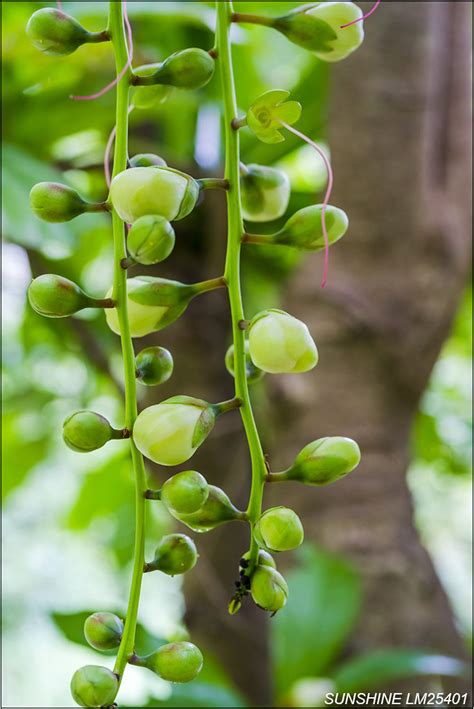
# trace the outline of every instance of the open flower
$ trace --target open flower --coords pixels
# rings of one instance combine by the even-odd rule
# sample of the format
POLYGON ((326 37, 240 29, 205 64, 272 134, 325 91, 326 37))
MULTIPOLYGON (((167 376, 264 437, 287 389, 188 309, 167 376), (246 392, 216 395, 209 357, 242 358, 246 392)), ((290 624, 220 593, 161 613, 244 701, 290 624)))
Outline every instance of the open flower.
POLYGON ((285 138, 280 132, 281 126, 280 120, 290 125, 296 123, 299 119, 301 114, 302 108, 299 102, 295 101, 285 101, 290 94, 285 90, 270 90, 261 95, 250 107, 247 114, 247 124, 250 130, 263 142, 271 144, 283 142, 285 138))

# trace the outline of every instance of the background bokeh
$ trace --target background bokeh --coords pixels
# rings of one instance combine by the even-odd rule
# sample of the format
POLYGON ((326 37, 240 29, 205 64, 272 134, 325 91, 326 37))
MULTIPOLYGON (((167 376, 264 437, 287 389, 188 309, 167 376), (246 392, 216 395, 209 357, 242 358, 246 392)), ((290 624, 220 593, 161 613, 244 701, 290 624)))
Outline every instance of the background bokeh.
MULTIPOLYGON (((119 425, 122 416, 121 363, 117 337, 107 329, 103 314, 90 311, 60 322, 37 317, 26 302, 25 292, 32 275, 55 271, 76 281, 93 295, 102 296, 112 280, 111 232, 108 216, 88 215, 62 226, 39 222, 28 209, 28 192, 34 183, 47 179, 67 182, 91 200, 103 200, 106 194, 102 163, 105 144, 113 126, 114 91, 94 103, 70 101, 70 94, 87 94, 107 84, 114 72, 109 45, 88 46, 65 58, 44 57, 31 46, 23 30, 31 12, 47 3, 3 2, 3 323, 4 437, 3 517, 4 551, 3 706, 48 707, 71 705, 67 685, 74 670, 98 656, 83 644, 81 626, 87 610, 116 609, 122 613, 127 599, 133 540, 133 482, 128 458, 119 442, 84 457, 67 449, 61 439, 62 420, 73 410, 86 407, 100 412, 119 425)), ((318 706, 319 698, 336 686, 349 689, 386 688, 410 676, 426 675, 434 688, 441 685, 440 676, 458 675, 467 656, 435 659, 445 651, 443 647, 395 647, 392 641, 365 654, 349 653, 349 639, 357 622, 364 586, 364 570, 310 534, 305 549, 291 559, 288 576, 291 592, 289 607, 265 628, 267 686, 276 684, 276 701, 283 706, 318 706)), ((407 475, 417 530, 447 595, 461 647, 470 645, 471 415, 471 290, 467 281, 462 299, 451 307, 453 321, 411 425, 411 459, 407 475)), ((331 82, 328 67, 269 31, 237 28, 234 36, 238 99, 243 110, 264 90, 276 86, 292 90, 304 106, 303 128, 327 150, 341 152, 337 134, 326 143, 331 116, 331 82)), ((165 101, 131 113, 130 153, 157 152, 171 165, 200 176, 220 173, 222 160, 219 81, 198 92, 172 92, 165 101)), ((208 48, 213 44, 213 2, 129 2, 129 12, 135 34, 135 65, 158 61, 180 47, 197 46, 208 48)), ((201 395, 200 382, 206 377, 230 387, 224 368, 214 370, 229 342, 214 333, 228 330, 226 311, 208 297, 158 341, 176 346, 179 365, 166 392, 201 395), (195 362, 192 339, 201 338, 198 352, 212 355, 195 362), (189 360, 178 351, 189 347, 189 360)), ((252 701, 252 688, 235 676, 233 664, 206 646, 206 668, 198 682, 181 690, 133 667, 126 672, 122 701, 132 706, 245 706, 252 701)), ((178 229, 178 247, 165 266, 165 274, 190 281, 205 268, 211 277, 220 267, 224 240, 221 196, 209 196, 178 229)), ((279 146, 265 146, 243 133, 244 161, 279 165, 289 172, 293 190, 289 213, 313 200, 324 189, 325 173, 310 151, 291 138, 279 146)), ((181 580, 153 574, 146 577, 140 611, 140 642, 149 647, 159 638, 185 637, 185 602, 181 580)), ((246 255, 244 262, 246 304, 250 314, 269 305, 284 305, 280 290, 300 268, 301 257, 290 252, 246 255)), ((64 8, 91 29, 103 28, 107 3, 67 2, 64 8)), ((173 522, 158 503, 150 505, 148 531, 150 549, 173 522)), ((266 433, 268 408, 285 404, 272 398, 264 381, 255 391, 257 414, 266 433)), ((281 12, 298 2, 234 3, 250 11, 281 12)), ((208 569, 213 562, 213 549, 207 545, 201 562, 192 573, 220 585, 208 569)), ((223 438, 241 435, 236 418, 222 434, 223 438)), ((381 605, 370 610, 382 623, 391 610, 381 605)), ((376 33, 384 3, 365 28, 376 33)), ((338 258, 344 259, 344 239, 337 247, 338 258)), ((352 107, 348 98, 346 119, 350 123, 352 107)), ((377 214, 382 229, 388 215, 377 214)), ((165 397, 153 391, 154 402, 165 397)), ((228 464, 221 450, 220 466, 228 464)), ((353 164, 354 180, 361 167, 353 164)))

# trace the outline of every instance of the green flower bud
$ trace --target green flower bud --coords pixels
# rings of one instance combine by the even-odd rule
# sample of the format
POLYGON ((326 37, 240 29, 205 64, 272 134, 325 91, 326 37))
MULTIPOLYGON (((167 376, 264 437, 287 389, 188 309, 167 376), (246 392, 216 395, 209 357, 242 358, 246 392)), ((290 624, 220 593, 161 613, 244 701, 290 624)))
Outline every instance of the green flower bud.
MULTIPOLYGON (((260 243, 264 243, 263 239, 268 239, 269 243, 285 245, 295 248, 308 251, 319 251, 324 250, 325 246, 323 231, 323 222, 322 218, 323 204, 306 207, 296 212, 286 223, 280 231, 269 237, 262 237, 260 243)), ((349 223, 346 213, 341 209, 328 205, 325 212, 325 219, 329 246, 334 243, 346 233, 349 223)), ((252 241, 252 236, 247 240, 252 241)))
MULTIPOLYGON (((138 85, 133 88, 132 93, 132 103, 138 109, 148 109, 159 104, 164 103, 172 91, 172 87, 158 84, 152 85, 138 85)), ((161 66, 160 62, 140 66, 134 69, 134 73, 137 78, 135 81, 140 81, 144 78, 153 76, 161 66)), ((135 167, 139 165, 132 165, 135 167)))
POLYGON ((260 546, 264 547, 270 551, 277 552, 292 550, 300 546, 304 538, 304 532, 302 524, 298 516, 294 511, 287 507, 279 506, 265 511, 256 523, 254 530, 255 537, 260 546))
POLYGON ((264 222, 274 220, 282 216, 288 207, 291 189, 290 182, 286 174, 280 170, 250 163, 242 172, 240 178, 242 210, 244 219, 255 222, 264 222))
POLYGON ((328 62, 336 62, 345 58, 360 46, 364 38, 363 22, 359 22, 348 27, 341 27, 363 17, 363 12, 358 6, 351 2, 321 2, 314 4, 306 5, 296 9, 284 16, 275 19, 272 23, 273 28, 281 32, 292 42, 314 53, 318 58, 328 62))
MULTIPOLYGON (((249 353, 249 345, 247 340, 245 343, 245 363, 246 377, 249 384, 253 383, 261 379, 266 373, 254 365, 249 353)), ((230 345, 225 356, 225 365, 228 372, 234 377, 235 375, 234 364, 234 345, 230 345)))
POLYGON ((195 512, 188 514, 179 514, 170 509, 169 511, 174 517, 194 531, 202 533, 209 531, 224 523, 232 521, 243 520, 246 518, 244 513, 238 510, 232 503, 224 491, 214 485, 208 485, 208 498, 202 507, 195 512))
POLYGON ((136 262, 145 265, 150 265, 158 263, 166 259, 171 253, 174 247, 175 241, 175 233, 170 223, 163 217, 156 215, 150 215, 141 217, 134 222, 128 234, 127 241, 127 248, 130 255, 136 262))
POLYGON ((186 396, 176 396, 144 409, 137 418, 133 430, 133 438, 136 446, 145 456, 156 463, 168 466, 178 465, 187 461, 204 441, 214 427, 216 415, 213 405, 201 400, 186 396))
MULTIPOLYGON (((262 549, 259 549, 258 556, 257 566, 268 566, 276 569, 276 564, 273 558, 269 553, 262 549)), ((242 559, 248 562, 250 558, 250 552, 247 552, 243 555, 242 559)))
POLYGON ((157 84, 167 85, 187 89, 197 89, 206 85, 213 76, 215 65, 213 58, 206 51, 196 48, 189 48, 170 55, 151 75, 144 76, 142 71, 141 76, 137 76, 134 81, 135 85, 143 86, 157 84))
POLYGON ((284 607, 288 598, 288 586, 283 576, 275 569, 269 566, 263 565, 259 565, 253 573, 250 581, 252 598, 257 605, 267 611, 274 613, 284 607))
POLYGON ((92 665, 88 665, 81 668, 74 673, 71 682, 71 692, 74 699, 80 707, 99 707, 108 706, 112 704, 118 691, 119 685, 117 676, 107 668, 100 666, 92 665))
POLYGON ((92 307, 110 307, 111 301, 94 299, 86 295, 78 285, 68 279, 55 274, 44 274, 34 279, 28 289, 28 298, 31 306, 38 313, 46 317, 57 318, 67 317, 85 308, 92 307))
POLYGON ((167 381, 172 375, 174 365, 172 355, 167 349, 157 346, 154 346, 144 349, 138 354, 135 360, 136 374, 138 381, 147 386, 153 386, 161 384, 167 381))
POLYGON ((133 156, 129 161, 131 167, 167 167, 167 163, 162 157, 152 153, 143 153, 133 156))
POLYGON ((357 467, 361 458, 359 446, 351 438, 339 437, 326 437, 313 441, 302 449, 289 469, 281 473, 275 475, 275 479, 296 480, 312 485, 325 485, 335 481, 349 473, 357 467))
POLYGON ((109 38, 106 32, 90 33, 72 17, 58 9, 48 8, 43 8, 33 14, 27 24, 26 31, 34 46, 39 50, 48 55, 67 55, 72 53, 84 43, 105 41, 109 38))
POLYGON ((199 195, 199 185, 193 178, 186 174, 168 167, 133 167, 118 174, 112 181, 110 189, 110 196, 114 208, 122 220, 128 223, 132 223, 140 217, 150 215, 159 215, 170 221, 179 220, 185 217, 193 210, 199 195))
POLYGON ((100 448, 112 439, 124 438, 124 432, 113 429, 107 419, 97 413, 90 411, 78 411, 69 416, 64 422, 63 427, 63 438, 66 445, 76 452, 89 452, 100 448))
POLYGON ((145 565, 145 571, 151 571, 158 570, 172 576, 185 573, 194 567, 197 561, 198 554, 194 542, 188 536, 181 534, 172 534, 163 537, 155 551, 155 556, 153 562, 145 565))
POLYGON ((203 657, 198 647, 189 642, 183 641, 181 642, 175 642, 164 645, 153 653, 139 661, 134 663, 144 666, 153 671, 163 679, 172 682, 184 683, 189 682, 196 678, 203 666, 203 657))
POLYGON ((306 325, 282 310, 270 309, 260 313, 254 317, 249 326, 249 350, 251 358, 255 365, 264 371, 271 373, 298 373, 308 371, 315 367, 318 361, 318 351, 306 325))
POLYGON ((94 649, 104 651, 113 649, 119 646, 122 636, 124 628, 124 624, 120 618, 114 614, 109 612, 98 612, 89 616, 86 620, 84 626, 84 634, 87 641, 94 649))
POLYGON ((100 204, 89 203, 82 199, 78 193, 73 189, 60 183, 50 182, 42 182, 33 186, 30 192, 30 205, 32 210, 37 217, 45 221, 53 223, 57 223, 69 221, 83 213, 95 211, 102 211, 104 207, 100 204))
POLYGON ((207 481, 198 471, 191 470, 178 473, 166 480, 161 489, 161 501, 165 504, 167 508, 178 514, 187 514, 195 512, 203 506, 208 498, 209 494, 209 487, 207 481))

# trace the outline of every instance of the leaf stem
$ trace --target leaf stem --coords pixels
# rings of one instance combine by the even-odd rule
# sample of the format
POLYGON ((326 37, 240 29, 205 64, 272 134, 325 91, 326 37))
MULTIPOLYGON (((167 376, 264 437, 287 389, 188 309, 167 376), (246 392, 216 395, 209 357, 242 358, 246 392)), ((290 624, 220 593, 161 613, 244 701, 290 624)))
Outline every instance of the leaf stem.
POLYGON ((232 124, 237 115, 237 109, 231 47, 230 30, 233 17, 232 2, 220 2, 216 3, 217 13, 217 34, 216 41, 224 104, 225 142, 225 177, 229 182, 229 189, 226 194, 228 213, 228 237, 225 273, 228 288, 232 322, 234 353, 235 397, 241 400, 240 410, 248 443, 252 467, 252 484, 247 514, 252 530, 248 573, 252 572, 258 557, 258 548, 253 533, 253 527, 261 513, 265 477, 267 473, 263 451, 253 415, 246 375, 245 350, 245 332, 240 328, 240 323, 245 320, 241 291, 240 272, 241 239, 244 231, 240 195, 240 147, 238 131, 233 130, 232 124))
MULTIPOLYGON (((113 293, 119 322, 124 372, 125 394, 125 427, 132 432, 137 413, 135 367, 135 359, 129 324, 127 308, 127 287, 126 272, 121 265, 122 260, 127 257, 125 235, 125 225, 113 209, 112 214, 114 249, 114 278, 113 293)), ((120 682, 129 657, 134 650, 137 616, 144 564, 145 528, 145 506, 146 476, 143 458, 130 437, 131 452, 136 484, 136 519, 134 561, 129 600, 123 635, 114 668, 120 682)), ((112 1, 109 4, 109 25, 115 57, 117 76, 121 77, 117 83, 116 120, 116 134, 113 169, 113 176, 126 169, 128 149, 128 120, 129 106, 130 66, 124 73, 123 69, 128 60, 128 50, 126 40, 124 22, 124 3, 112 1)))

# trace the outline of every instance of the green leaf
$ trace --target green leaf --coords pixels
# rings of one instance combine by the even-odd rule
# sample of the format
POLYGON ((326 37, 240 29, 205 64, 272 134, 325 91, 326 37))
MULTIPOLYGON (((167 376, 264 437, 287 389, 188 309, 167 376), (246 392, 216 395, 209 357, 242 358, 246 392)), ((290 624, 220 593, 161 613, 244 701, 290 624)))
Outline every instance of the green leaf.
POLYGON ((46 457, 49 445, 49 439, 47 435, 40 435, 29 440, 25 439, 22 435, 18 421, 20 416, 6 413, 3 418, 2 430, 4 443, 2 451, 2 465, 3 469, 2 482, 2 496, 5 500, 9 494, 24 483, 35 466, 46 457))
POLYGON ((273 669, 276 683, 277 696, 282 697, 297 680, 303 677, 320 676, 325 674, 330 664, 341 650, 355 624, 360 606, 360 586, 358 577, 350 565, 343 559, 306 544, 301 551, 302 565, 288 574, 289 598, 285 610, 277 615, 270 624, 273 669))
POLYGON ((463 676, 467 671, 467 666, 460 660, 447 656, 437 655, 422 651, 416 651, 408 649, 386 649, 363 655, 348 662, 338 669, 334 676, 335 681, 338 692, 353 692, 364 691, 383 686, 390 682, 415 676, 463 676))

